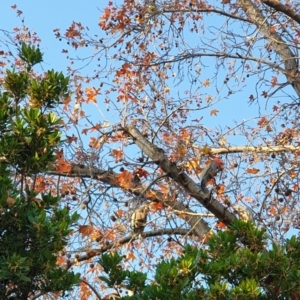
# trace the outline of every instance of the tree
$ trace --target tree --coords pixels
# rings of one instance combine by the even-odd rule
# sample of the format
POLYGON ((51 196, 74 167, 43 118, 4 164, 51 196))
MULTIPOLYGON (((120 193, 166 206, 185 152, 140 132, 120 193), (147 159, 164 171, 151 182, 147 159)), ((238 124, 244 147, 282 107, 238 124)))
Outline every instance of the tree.
POLYGON ((245 223, 239 220, 234 222, 228 231, 221 231, 211 237, 207 244, 207 250, 187 245, 179 257, 161 261, 157 266, 153 281, 147 284, 147 275, 135 270, 123 270, 124 263, 122 257, 116 253, 111 254, 103 253, 99 261, 106 275, 99 278, 115 291, 114 296, 124 299, 227 299, 298 299, 300 290, 299 261, 300 242, 294 237, 288 240, 281 246, 273 244, 271 250, 266 250, 265 246, 268 240, 263 230, 257 229, 251 222, 245 223), (248 247, 243 246, 244 241, 240 239, 242 231, 248 247))
POLYGON ((47 183, 40 174, 47 170, 49 164, 53 164, 56 156, 55 151, 61 142, 61 134, 59 130, 62 125, 62 120, 50 109, 57 105, 68 93, 68 78, 59 73, 51 70, 38 77, 31 68, 42 61, 42 54, 38 48, 21 43, 18 55, 19 64, 17 69, 7 70, 3 79, 0 100, 1 111, 0 116, 0 153, 1 161, 0 166, 1 206, 0 223, 1 227, 0 244, 0 299, 32 299, 35 295, 69 290, 74 284, 78 283, 79 275, 57 265, 57 253, 63 250, 67 243, 67 239, 72 231, 71 226, 78 220, 78 215, 60 207, 60 198, 55 191, 45 190, 47 183))
MULTIPOLYGON (((274 1, 224 0, 219 3, 211 1, 133 1, 125 0, 116 4, 109 2, 100 17, 99 27, 102 32, 101 36, 90 34, 89 29, 79 22, 73 22, 65 32, 55 29, 57 38, 68 43, 69 47, 64 44, 62 51, 71 62, 68 68, 74 96, 64 99, 64 105, 60 112, 65 121, 66 145, 58 163, 43 173, 45 179, 50 178, 49 189, 57 190, 62 199, 59 204, 81 214, 77 229, 70 237, 65 252, 59 254, 59 261, 66 261, 65 254, 73 254, 67 267, 80 267, 82 279, 79 291, 83 299, 95 294, 101 297, 110 293, 105 282, 93 282, 92 278, 101 276, 103 269, 95 262, 101 254, 114 250, 125 256, 125 268, 132 266, 154 269, 160 259, 181 255, 185 244, 204 249, 209 246, 211 232, 217 229, 225 231, 239 215, 233 210, 236 204, 252 210, 255 227, 267 229, 268 243, 273 242, 276 247, 285 247, 287 236, 298 233, 299 225, 299 94, 299 3, 295 1, 283 2, 274 1), (147 224, 141 236, 133 235, 129 218, 135 210, 146 203, 150 208, 147 224), (200 174, 216 158, 223 162, 222 172, 210 180, 205 190, 201 185, 200 174), (90 54, 79 58, 90 49, 90 54)), ((18 34, 34 41, 24 27, 18 34)))

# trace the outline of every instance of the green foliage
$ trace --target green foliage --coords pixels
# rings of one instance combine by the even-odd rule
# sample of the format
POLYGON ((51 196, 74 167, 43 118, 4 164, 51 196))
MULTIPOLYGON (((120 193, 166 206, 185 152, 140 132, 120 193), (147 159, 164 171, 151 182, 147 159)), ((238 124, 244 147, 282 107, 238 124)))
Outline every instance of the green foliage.
POLYGON ((33 78, 29 71, 32 66, 42 61, 41 51, 32 46, 23 44, 20 50, 19 56, 24 62, 27 68, 18 72, 7 70, 3 85, 4 89, 0 94, 0 161, 0 226, 1 230, 0 241, 0 299, 26 299, 31 295, 57 291, 66 291, 79 281, 79 276, 57 265, 56 254, 66 246, 68 236, 72 232, 71 227, 78 219, 78 214, 70 214, 67 209, 59 207, 60 198, 49 193, 39 193, 34 190, 35 179, 38 173, 46 170, 48 165, 55 159, 54 151, 61 142, 61 134, 59 130, 62 125, 62 120, 49 110, 60 102, 68 93, 67 87, 69 78, 60 73, 49 71, 40 79, 33 78), (28 105, 27 100, 31 104, 38 100, 38 105, 28 105), (11 180, 14 173, 15 181, 11 180), (21 106, 23 100, 25 105, 21 106))
POLYGON ((34 79, 31 81, 29 89, 30 99, 30 103, 32 107, 40 107, 44 106, 48 108, 53 108, 56 104, 60 103, 61 96, 64 98, 69 96, 68 87, 69 81, 69 77, 65 77, 62 73, 55 72, 52 70, 48 71, 43 79, 38 81, 34 79))
POLYGON ((259 230, 250 222, 243 222, 237 219, 228 231, 221 231, 211 237, 205 250, 187 245, 180 257, 162 261, 156 268, 153 282, 146 284, 146 274, 143 274, 143 284, 137 280, 141 277, 140 272, 123 270, 122 265, 122 258, 115 253, 110 255, 104 254, 99 261, 107 276, 98 277, 105 282, 109 288, 113 288, 118 291, 122 299, 232 299, 292 299, 300 294, 300 241, 295 236, 286 241, 284 245, 280 246, 273 244, 268 250, 267 245, 268 239, 263 230, 259 230), (132 291, 132 295, 125 295, 120 290, 121 288, 132 291), (126 282, 126 278, 132 278, 130 287, 126 282), (140 288, 132 289, 133 285, 140 288))
POLYGON ((99 276, 99 279, 106 283, 110 287, 121 285, 127 289, 133 291, 138 294, 142 292, 143 288, 145 287, 146 275, 141 272, 137 271, 132 272, 128 270, 124 270, 120 264, 124 258, 116 252, 110 254, 104 253, 99 260, 99 264, 103 267, 104 271, 108 276, 99 276))
POLYGON ((5 79, 3 83, 3 87, 7 90, 6 94, 7 94, 11 97, 13 97, 16 101, 17 102, 22 99, 26 97, 27 93, 27 88, 29 79, 28 77, 28 73, 24 72, 22 72, 16 73, 15 69, 13 71, 7 70, 5 79))
POLYGON ((6 157, 6 161, 17 168, 21 173, 34 174, 45 170, 48 163, 54 159, 53 149, 60 143, 61 133, 57 130, 61 124, 61 120, 56 117, 56 115, 50 112, 48 115, 43 114, 39 109, 25 107, 18 110, 18 114, 14 119, 11 114, 4 125, 6 129, 0 140, 0 152, 3 157, 6 157))
POLYGON ((22 43, 21 48, 19 51, 19 56, 22 61, 27 64, 27 71, 29 72, 33 66, 43 61, 42 56, 42 54, 39 48, 35 48, 37 47, 30 45, 25 44, 27 43, 22 43))

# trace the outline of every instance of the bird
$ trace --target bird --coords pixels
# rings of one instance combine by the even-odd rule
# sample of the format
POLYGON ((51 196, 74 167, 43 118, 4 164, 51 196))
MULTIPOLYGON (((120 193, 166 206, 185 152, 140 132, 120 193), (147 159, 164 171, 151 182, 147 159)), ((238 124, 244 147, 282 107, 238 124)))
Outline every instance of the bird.
POLYGON ((249 208, 239 205, 235 205, 233 206, 234 212, 236 212, 241 220, 246 222, 249 221, 253 221, 253 216, 252 212, 249 208))
POLYGON ((141 234, 143 232, 147 222, 147 216, 149 211, 149 207, 148 204, 143 204, 143 205, 137 208, 133 213, 131 217, 131 222, 133 230, 133 233, 137 234, 141 234))

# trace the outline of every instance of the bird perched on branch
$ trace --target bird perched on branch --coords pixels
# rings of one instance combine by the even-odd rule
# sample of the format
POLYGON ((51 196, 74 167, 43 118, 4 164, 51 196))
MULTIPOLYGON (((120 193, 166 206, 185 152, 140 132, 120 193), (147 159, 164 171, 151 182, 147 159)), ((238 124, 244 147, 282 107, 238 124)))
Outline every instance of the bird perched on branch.
POLYGON ((249 208, 239 205, 235 205, 233 206, 234 212, 236 212, 241 220, 246 222, 250 220, 251 221, 253 221, 253 216, 252 212, 249 208))
POLYGON ((143 232, 147 222, 147 216, 149 211, 149 207, 148 204, 143 204, 143 205, 136 209, 132 215, 131 218, 131 223, 133 228, 133 232, 136 234, 140 234, 143 232))
POLYGON ((207 193, 208 191, 206 187, 207 183, 216 176, 217 173, 223 169, 224 165, 224 164, 219 158, 215 158, 208 164, 206 166, 202 171, 199 176, 200 180, 200 187, 203 192, 207 193))

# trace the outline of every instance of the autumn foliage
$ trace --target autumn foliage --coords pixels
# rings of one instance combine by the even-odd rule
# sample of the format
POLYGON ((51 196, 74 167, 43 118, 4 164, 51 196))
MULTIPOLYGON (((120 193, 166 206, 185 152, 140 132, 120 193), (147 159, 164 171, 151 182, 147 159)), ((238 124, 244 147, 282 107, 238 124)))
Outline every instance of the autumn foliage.
MULTIPOLYGON (((43 55, 39 49, 41 41, 37 34, 26 27, 24 23, 9 36, 17 45, 15 50, 0 50, 1 79, 0 156, 3 177, 2 206, 10 218, 22 217, 31 208, 38 216, 27 218, 32 226, 41 227, 36 219, 57 223, 47 234, 61 235, 61 241, 51 248, 50 262, 55 260, 57 268, 72 279, 66 288, 51 284, 48 290, 39 282, 26 295, 58 298, 76 282, 70 297, 83 300, 92 298, 169 299, 223 299, 221 295, 235 299, 247 295, 251 299, 297 299, 299 292, 299 268, 291 262, 299 252, 300 205, 299 192, 299 115, 300 79, 298 56, 300 37, 300 5, 298 1, 248 0, 203 1, 125 0, 103 3, 99 13, 98 32, 93 32, 79 20, 72 22, 67 29, 58 25, 52 31, 61 45, 61 55, 67 66, 64 72, 48 71, 38 73, 32 66, 42 64, 43 55), (131 217, 143 204, 148 206, 146 227, 137 234, 132 233, 131 217), (234 208, 237 204, 253 214, 253 221, 240 222, 241 217, 234 208), (216 161, 214 174, 203 179, 203 174, 216 161), (196 288, 202 275, 207 285, 196 288), (252 271, 246 267, 257 263, 252 271), (169 282, 162 280, 167 273, 169 282), (282 258, 282 264, 274 266, 282 258)), ((18 284, 0 271, 0 283, 7 293, 18 284)), ((28 276, 22 271, 17 279, 25 281, 28 276)), ((23 12, 13 5, 18 17, 23 12)), ((3 229, 10 224, 1 220, 3 229)))

